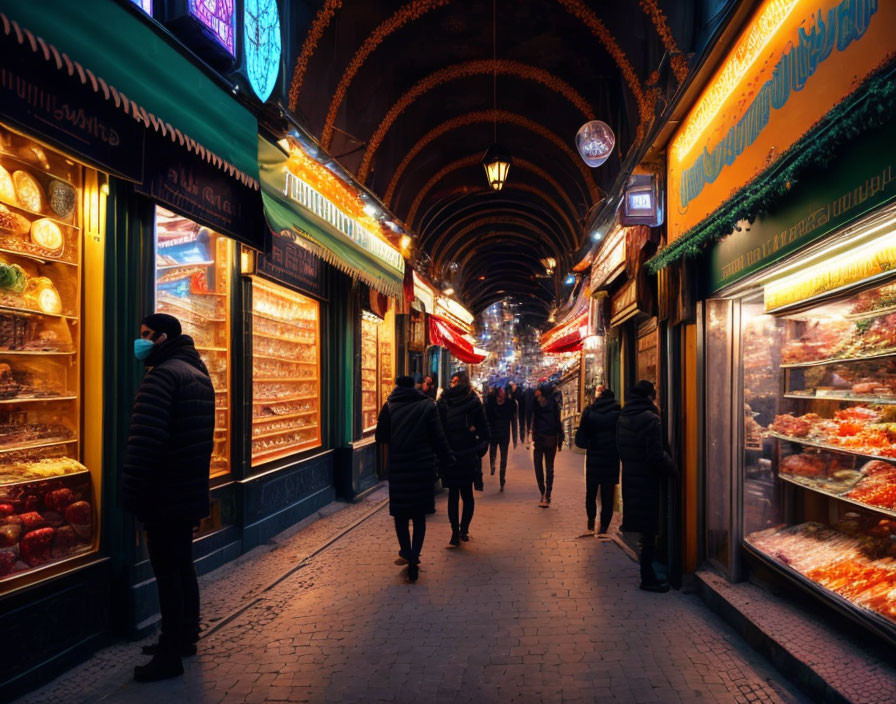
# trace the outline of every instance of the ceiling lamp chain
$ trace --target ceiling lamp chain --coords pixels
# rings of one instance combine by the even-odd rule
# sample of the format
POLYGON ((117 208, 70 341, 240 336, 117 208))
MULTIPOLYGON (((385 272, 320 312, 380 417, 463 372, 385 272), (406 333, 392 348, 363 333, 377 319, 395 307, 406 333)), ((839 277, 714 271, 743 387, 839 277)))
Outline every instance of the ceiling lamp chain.
POLYGON ((512 158, 509 152, 497 143, 496 75, 497 71, 496 48, 496 0, 493 0, 493 61, 492 65, 493 79, 493 142, 484 155, 482 163, 489 186, 496 191, 501 191, 508 176, 512 162, 512 158))

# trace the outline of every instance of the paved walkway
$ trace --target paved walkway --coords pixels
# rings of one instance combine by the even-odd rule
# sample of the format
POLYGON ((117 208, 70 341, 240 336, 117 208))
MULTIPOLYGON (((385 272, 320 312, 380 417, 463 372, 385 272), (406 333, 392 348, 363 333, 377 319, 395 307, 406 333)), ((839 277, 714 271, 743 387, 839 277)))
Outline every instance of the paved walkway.
POLYGON ((132 664, 142 661, 138 644, 118 644, 19 701, 24 702, 347 702, 661 702, 806 702, 791 685, 694 597, 676 592, 653 594, 637 590, 638 566, 614 543, 576 537, 584 526, 582 456, 566 452, 558 455, 553 507, 540 510, 528 454, 521 448, 513 452, 506 493, 498 494, 496 477, 486 477, 485 493, 478 494, 471 542, 456 550, 445 549, 448 537, 444 495, 429 522, 419 583, 408 585, 405 568, 394 565, 397 547, 387 510, 379 510, 313 557, 312 534, 321 546, 328 527, 333 536, 376 508, 376 500, 344 509, 202 579, 208 628, 197 657, 186 660, 186 675, 180 679, 145 685, 130 682, 132 664))

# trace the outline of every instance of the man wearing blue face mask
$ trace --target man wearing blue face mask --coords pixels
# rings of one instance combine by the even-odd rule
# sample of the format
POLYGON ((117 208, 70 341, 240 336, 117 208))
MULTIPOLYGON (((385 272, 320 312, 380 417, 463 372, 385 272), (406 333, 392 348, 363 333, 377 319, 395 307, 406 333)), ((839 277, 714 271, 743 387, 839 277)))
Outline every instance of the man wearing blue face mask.
POLYGON ((183 674, 181 657, 195 654, 199 631, 199 589, 192 558, 193 529, 209 511, 209 471, 213 442, 215 415, 214 389, 207 370, 189 336, 182 334, 180 322, 173 316, 159 313, 147 316, 142 322, 139 339, 134 341, 134 356, 146 365, 147 371, 135 397, 121 479, 121 504, 144 524, 149 556, 157 582, 161 615, 161 633, 158 643, 144 648, 144 652, 154 656, 149 663, 135 668, 135 680, 154 681, 183 674))

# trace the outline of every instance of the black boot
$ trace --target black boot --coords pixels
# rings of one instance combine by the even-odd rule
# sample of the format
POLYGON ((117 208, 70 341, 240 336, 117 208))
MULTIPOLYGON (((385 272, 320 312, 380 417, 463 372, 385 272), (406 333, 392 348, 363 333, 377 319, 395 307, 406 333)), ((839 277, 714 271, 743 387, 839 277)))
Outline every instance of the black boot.
POLYGON ((460 531, 460 539, 464 542, 469 542, 470 539, 468 531, 468 527, 461 526, 460 531))
POLYGON ((458 528, 453 528, 451 537, 449 541, 449 546, 453 547, 457 547, 460 542, 460 536, 458 528))
POLYGON ((408 579, 411 583, 415 583, 417 581, 419 574, 419 567, 417 562, 408 562, 408 579))
MULTIPOLYGON (((180 645, 179 654, 182 657, 187 657, 196 655, 197 651, 197 646, 195 642, 191 641, 189 642, 185 642, 180 645)), ((159 651, 159 643, 157 642, 143 647, 142 652, 147 655, 156 655, 159 651)))
POLYGON ((134 680, 140 682, 152 682, 175 677, 182 675, 184 671, 181 657, 175 648, 169 647, 162 638, 159 648, 148 664, 134 667, 134 680))

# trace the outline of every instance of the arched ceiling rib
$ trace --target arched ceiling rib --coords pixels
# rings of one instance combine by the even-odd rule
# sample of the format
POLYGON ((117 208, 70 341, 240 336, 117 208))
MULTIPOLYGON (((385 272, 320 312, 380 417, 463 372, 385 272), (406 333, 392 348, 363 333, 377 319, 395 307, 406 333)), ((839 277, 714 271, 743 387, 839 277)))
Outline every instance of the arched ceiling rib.
POLYGON ((419 236, 415 243, 439 270, 453 260, 460 263, 461 288, 475 308, 494 298, 496 290, 505 290, 530 307, 552 295, 542 279, 532 280, 541 270, 537 255, 550 252, 564 265, 583 240, 587 214, 614 181, 624 157, 652 125, 662 89, 668 94, 688 76, 688 53, 695 43, 696 3, 667 0, 640 0, 636 3, 601 3, 583 0, 497 0, 496 59, 492 58, 492 9, 489 3, 467 3, 456 0, 308 0, 307 25, 292 30, 299 39, 288 73, 290 110, 304 121, 324 146, 419 236), (575 153, 574 134, 583 122, 596 118, 609 122, 617 135, 617 149, 599 170, 587 169, 575 153), (497 126, 498 141, 512 152, 515 161, 503 192, 487 192, 479 159, 494 138, 492 123, 497 126), (479 257, 506 257, 509 266, 486 289, 479 257), (498 99, 493 104, 493 80, 498 99))

